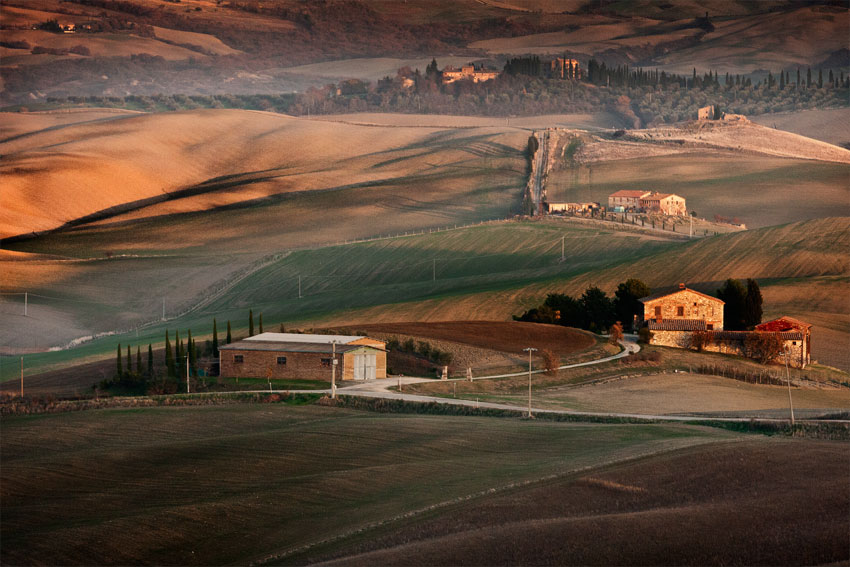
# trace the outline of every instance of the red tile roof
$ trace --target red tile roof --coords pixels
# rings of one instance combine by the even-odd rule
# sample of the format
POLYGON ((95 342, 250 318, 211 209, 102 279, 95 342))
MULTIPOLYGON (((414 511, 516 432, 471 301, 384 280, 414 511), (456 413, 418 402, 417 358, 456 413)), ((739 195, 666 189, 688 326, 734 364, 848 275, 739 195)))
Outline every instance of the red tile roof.
POLYGON ((812 325, 793 318, 791 317, 783 316, 774 320, 762 323, 756 326, 756 329, 760 331, 777 331, 798 330, 811 328, 812 325))
POLYGON ((610 197, 621 197, 640 198, 651 193, 649 191, 641 190, 620 190, 608 196, 610 197))

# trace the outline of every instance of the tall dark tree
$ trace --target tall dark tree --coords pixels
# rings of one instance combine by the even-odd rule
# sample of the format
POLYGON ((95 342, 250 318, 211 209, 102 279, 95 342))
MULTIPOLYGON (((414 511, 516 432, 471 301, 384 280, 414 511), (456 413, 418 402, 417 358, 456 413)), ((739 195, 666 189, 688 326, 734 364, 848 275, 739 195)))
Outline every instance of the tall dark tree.
POLYGON ((214 317, 213 333, 212 346, 212 353, 214 357, 218 357, 219 353, 218 352, 218 345, 217 326, 217 322, 214 317))
MULTIPOLYGON (((543 306, 552 309, 553 323, 571 327, 586 328, 587 324, 586 315, 585 311, 580 301, 566 294, 548 294, 543 306)), ((545 316, 545 310, 537 316, 545 316)))
POLYGON ((168 376, 173 377, 176 375, 175 370, 175 363, 171 345, 169 338, 169 334, 166 329, 165 344, 165 362, 168 376))
POLYGON ((602 332, 608 329, 615 321, 615 315, 613 302, 602 290, 595 286, 591 286, 585 291, 580 300, 589 322, 587 328, 592 331, 598 332, 602 332))
POLYGON ((226 344, 231 344, 232 340, 231 329, 231 324, 229 320, 227 321, 226 330, 226 344))
POLYGON ((126 369, 127 374, 131 374, 132 372, 132 363, 131 348, 129 344, 127 346, 127 361, 126 365, 127 367, 127 371, 126 369))
POLYGON ((779 88, 780 90, 784 90, 786 85, 785 84, 785 76, 784 72, 780 71, 779 76, 779 88))
POLYGON ((117 360, 116 373, 116 377, 120 378, 124 373, 122 361, 122 352, 120 342, 117 347, 117 360))
POLYGON ((142 361, 141 353, 139 344, 138 346, 137 344, 136 365, 136 370, 137 374, 141 376, 143 374, 142 361))
POLYGON ((643 304, 638 300, 651 294, 651 290, 647 284, 638 279, 631 278, 619 284, 615 293, 614 306, 617 319, 622 322, 625 328, 634 328, 635 317, 642 318, 643 312, 643 304))
POLYGON ((806 86, 807 88, 811 88, 812 82, 812 78, 811 69, 807 67, 806 86))
POLYGON ((739 280, 729 278, 717 292, 718 297, 725 302, 724 309, 724 329, 729 330, 744 330, 746 327, 745 306, 747 291, 739 280))
POLYGON ((796 87, 799 88, 801 84, 801 75, 799 67, 798 66, 796 73, 796 87))
POLYGON ((263 330, 263 316, 262 311, 259 315, 259 332, 261 335, 264 331, 263 330))
POLYGON ((254 335, 254 328, 253 311, 249 309, 249 337, 254 335))
POLYGON ((183 346, 182 342, 179 336, 179 330, 175 330, 175 375, 180 378, 182 378, 184 373, 183 346))
POLYGON ((823 76, 822 69, 818 69, 818 79, 817 84, 818 88, 823 88, 823 76))
POLYGON ((763 313, 762 304, 763 306, 763 300, 758 283, 753 279, 747 279, 747 286, 744 311, 745 317, 745 325, 747 329, 752 329, 761 322, 763 313))
POLYGON ((196 357, 195 344, 191 334, 191 330, 188 330, 187 347, 188 351, 187 353, 190 369, 190 373, 194 376, 196 373, 196 357))
POLYGON ((154 363, 152 346, 149 342, 148 351, 148 359, 146 373, 147 378, 154 378, 154 363))

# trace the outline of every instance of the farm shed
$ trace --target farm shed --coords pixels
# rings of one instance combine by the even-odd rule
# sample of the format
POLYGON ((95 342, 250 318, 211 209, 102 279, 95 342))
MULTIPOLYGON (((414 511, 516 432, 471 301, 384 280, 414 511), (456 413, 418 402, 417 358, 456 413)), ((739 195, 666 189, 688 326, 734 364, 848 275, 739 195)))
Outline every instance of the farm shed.
POLYGON ((225 377, 244 377, 290 379, 331 380, 334 349, 337 361, 337 378, 343 380, 366 380, 386 378, 386 354, 385 343, 365 336, 325 335, 286 333, 263 333, 219 348, 221 375, 225 377))
POLYGON ((782 316, 777 319, 759 324, 755 328, 756 332, 771 332, 778 333, 783 342, 783 350, 787 349, 789 356, 789 363, 796 367, 805 368, 811 361, 811 325, 802 321, 786 316, 782 316))

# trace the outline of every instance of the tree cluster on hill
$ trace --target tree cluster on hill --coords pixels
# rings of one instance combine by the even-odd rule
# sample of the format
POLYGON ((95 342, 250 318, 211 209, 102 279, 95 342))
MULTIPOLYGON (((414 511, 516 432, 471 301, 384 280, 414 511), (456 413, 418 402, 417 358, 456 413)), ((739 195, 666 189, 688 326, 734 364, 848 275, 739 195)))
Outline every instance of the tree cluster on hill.
POLYGON ((614 298, 609 298, 604 291, 595 286, 591 286, 578 298, 558 293, 548 294, 542 304, 525 312, 519 316, 514 316, 514 320, 570 326, 601 333, 611 329, 617 322, 620 333, 624 327, 631 329, 636 316, 642 316, 643 308, 638 299, 650 295, 651 289, 639 279, 630 279, 619 284, 614 298))

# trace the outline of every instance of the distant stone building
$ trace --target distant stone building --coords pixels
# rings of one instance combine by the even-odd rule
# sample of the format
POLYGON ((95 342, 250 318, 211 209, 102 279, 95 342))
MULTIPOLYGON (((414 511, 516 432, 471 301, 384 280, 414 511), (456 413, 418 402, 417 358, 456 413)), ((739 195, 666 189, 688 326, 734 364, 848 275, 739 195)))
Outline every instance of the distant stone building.
POLYGON ((579 61, 575 59, 563 58, 556 58, 550 62, 550 75, 556 77, 563 79, 567 79, 580 80, 582 76, 582 72, 579 61))
POLYGON ((684 198, 674 194, 666 194, 653 192, 639 199, 640 208, 647 212, 659 212, 666 215, 675 216, 687 216, 686 202, 684 198))
POLYGON ((470 79, 476 83, 494 79, 499 76, 500 72, 496 70, 485 69, 483 68, 476 69, 474 65, 469 65, 463 66, 459 69, 451 66, 446 67, 442 72, 442 80, 444 84, 449 84, 459 80, 470 79))
POLYGON ((713 120, 715 115, 715 106, 710 104, 709 106, 703 107, 698 109, 698 120, 701 121, 709 120, 713 120))
POLYGON ((683 197, 676 195, 643 190, 620 190, 608 196, 608 208, 615 211, 654 212, 675 216, 682 216, 687 215, 686 202, 683 197))
POLYGON ((612 210, 619 207, 626 211, 638 211, 641 207, 641 199, 646 196, 649 196, 652 192, 644 190, 620 190, 608 196, 608 208, 612 210))
POLYGON ((220 347, 220 363, 221 375, 225 377, 248 377, 259 378, 331 380, 333 360, 336 356, 336 378, 342 380, 366 380, 386 378, 386 343, 363 336, 322 335, 286 333, 262 333, 243 340, 220 347))
POLYGON ((601 208, 599 203, 593 202, 576 203, 572 202, 556 202, 552 203, 546 203, 548 213, 564 212, 572 214, 583 214, 590 213, 601 208))

